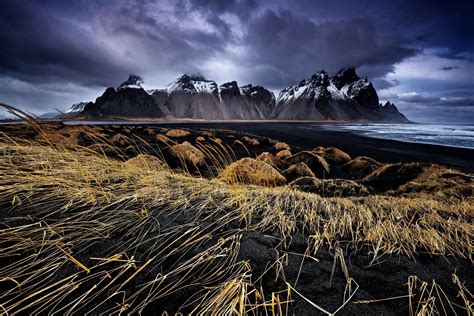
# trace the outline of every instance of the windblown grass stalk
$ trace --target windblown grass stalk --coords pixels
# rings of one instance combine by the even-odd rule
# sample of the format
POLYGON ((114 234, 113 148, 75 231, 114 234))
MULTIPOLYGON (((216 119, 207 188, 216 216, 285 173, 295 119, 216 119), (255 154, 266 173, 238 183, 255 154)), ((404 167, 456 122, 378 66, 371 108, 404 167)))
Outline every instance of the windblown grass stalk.
MULTIPOLYGON (((230 314, 258 313, 263 310, 281 314, 292 301, 292 292, 298 293, 295 285, 288 284, 287 293, 272 293, 270 302, 265 300, 263 291, 254 285, 259 276, 253 276, 248 262, 237 260, 241 237, 248 231, 277 232, 283 254, 293 234, 300 232, 306 236, 308 247, 303 256, 313 258, 323 246, 333 247, 344 274, 347 282, 342 309, 352 298, 359 285, 350 277, 339 243, 345 243, 355 248, 370 247, 374 262, 383 255, 396 254, 414 257, 420 249, 432 254, 472 259, 474 230, 472 223, 472 204, 460 201, 456 206, 437 200, 383 196, 373 196, 361 198, 323 198, 317 195, 296 191, 290 187, 266 188, 225 183, 173 172, 166 165, 160 170, 147 170, 124 164, 125 156, 99 134, 92 134, 94 141, 118 153, 118 160, 83 147, 64 141, 46 144, 0 135, 0 204, 3 221, 0 231, 0 255, 4 263, 0 269, 0 284, 7 289, 0 293, 0 306, 5 314, 23 312, 60 314, 69 313, 138 313, 168 297, 183 291, 191 293, 178 307, 197 313, 230 314), (129 286, 134 288, 133 292, 126 291, 129 286)), ((214 146, 200 145, 199 149, 212 158, 212 168, 219 171, 236 159, 232 151, 220 143, 214 146)), ((422 298, 412 313, 431 314, 436 307, 431 298, 438 289, 434 283, 427 295, 426 285, 422 284, 422 298)), ((285 278, 281 272, 286 257, 284 253, 274 264, 276 278, 285 278)), ((468 292, 457 279, 464 301, 469 302, 468 292)), ((410 279, 410 298, 418 281, 410 279)), ((472 303, 466 303, 465 309, 472 312, 472 303)))

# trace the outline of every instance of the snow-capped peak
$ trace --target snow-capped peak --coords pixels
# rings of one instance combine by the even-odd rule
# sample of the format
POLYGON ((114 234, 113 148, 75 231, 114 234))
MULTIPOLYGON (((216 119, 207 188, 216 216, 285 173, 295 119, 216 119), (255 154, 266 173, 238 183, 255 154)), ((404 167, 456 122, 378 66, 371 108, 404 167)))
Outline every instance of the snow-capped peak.
POLYGON ((70 114, 75 113, 79 113, 83 111, 85 106, 88 102, 81 102, 74 104, 64 113, 68 113, 70 114))
POLYGON ((215 81, 205 79, 203 76, 195 75, 189 75, 185 74, 179 78, 174 82, 168 85, 167 89, 168 93, 181 91, 188 93, 201 93, 218 94, 218 87, 215 81))
POLYGON ((288 87, 282 90, 277 98, 277 102, 281 102, 286 103, 296 99, 303 98, 317 98, 321 96, 326 90, 330 83, 328 73, 324 71, 321 71, 316 73, 310 77, 302 80, 296 85, 288 87))
POLYGON ((366 89, 371 85, 370 81, 368 81, 367 77, 366 77, 362 79, 358 79, 357 81, 345 84, 340 90, 342 93, 352 98, 358 95, 361 91, 366 89))
POLYGON ((125 81, 120 84, 117 89, 119 89, 117 90, 129 88, 136 89, 142 89, 141 85, 145 82, 144 81, 140 76, 134 75, 129 75, 129 78, 125 81))
POLYGON ((357 75, 354 68, 347 68, 340 71, 332 77, 329 77, 328 73, 322 70, 316 73, 310 77, 303 80, 298 84, 293 86, 288 87, 282 90, 278 96, 277 101, 279 103, 285 104, 301 98, 308 99, 317 99, 322 97, 329 98, 336 100, 341 100, 358 99, 360 95, 369 90, 371 95, 373 88, 367 77, 361 78, 357 75))
POLYGON ((165 92, 166 94, 167 90, 168 89, 163 89, 157 88, 159 89, 150 89, 145 91, 150 95, 151 95, 161 92, 165 92))

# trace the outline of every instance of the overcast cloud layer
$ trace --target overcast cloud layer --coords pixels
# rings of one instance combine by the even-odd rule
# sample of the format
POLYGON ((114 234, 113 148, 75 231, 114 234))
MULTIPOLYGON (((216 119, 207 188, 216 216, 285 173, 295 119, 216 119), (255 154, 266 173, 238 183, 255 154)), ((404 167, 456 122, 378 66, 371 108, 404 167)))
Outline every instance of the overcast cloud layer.
POLYGON ((201 74, 220 83, 236 79, 241 84, 251 83, 263 85, 273 90, 279 90, 323 69, 332 73, 343 67, 356 66, 360 75, 368 76, 377 88, 382 101, 391 100, 411 119, 419 122, 474 123, 474 5, 472 1, 348 1, 311 0, 306 1, 208 0, 167 1, 129 0, 116 1, 84 0, 3 0, 0 6, 0 100, 36 113, 65 110, 73 103, 94 100, 107 86, 116 86, 131 73, 140 74, 146 79, 146 87, 164 87, 183 73, 201 74))

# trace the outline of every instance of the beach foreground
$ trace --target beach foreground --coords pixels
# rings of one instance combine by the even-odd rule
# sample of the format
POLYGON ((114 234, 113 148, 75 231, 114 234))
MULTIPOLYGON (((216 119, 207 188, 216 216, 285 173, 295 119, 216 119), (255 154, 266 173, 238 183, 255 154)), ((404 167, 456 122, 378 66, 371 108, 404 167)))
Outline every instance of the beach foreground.
POLYGON ((440 149, 428 145, 397 147, 396 142, 358 138, 348 133, 318 139, 292 133, 290 125, 278 126, 279 132, 269 126, 232 128, 228 126, 188 125, 144 126, 140 125, 65 126, 61 124, 43 124, 30 120, 29 125, 1 126, 0 131, 0 268, 0 305, 5 313, 177 313, 330 315, 334 314, 472 314, 474 281, 472 258, 474 230, 474 177, 468 150, 440 149))

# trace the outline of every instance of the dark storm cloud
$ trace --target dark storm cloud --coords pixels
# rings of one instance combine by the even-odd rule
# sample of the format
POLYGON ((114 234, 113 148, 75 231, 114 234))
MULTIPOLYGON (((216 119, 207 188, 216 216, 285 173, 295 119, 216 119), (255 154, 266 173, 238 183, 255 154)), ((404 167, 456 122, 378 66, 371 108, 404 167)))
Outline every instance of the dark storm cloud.
POLYGON ((334 19, 360 17, 373 20, 379 30, 392 36, 397 36, 410 40, 415 44, 436 47, 443 47, 450 46, 452 55, 457 52, 470 51, 474 48, 474 30, 472 18, 474 14, 474 2, 470 0, 455 1, 435 0, 399 0, 395 1, 389 0, 383 0, 375 2, 371 0, 349 1, 315 0, 302 0, 291 2, 291 6, 296 10, 318 19, 334 19))
POLYGON ((441 107, 445 108, 460 107, 474 107, 474 95, 457 97, 441 96, 437 96, 422 94, 420 95, 412 96, 402 95, 398 97, 398 101, 399 100, 403 102, 413 103, 419 105, 425 105, 429 107, 441 107))
POLYGON ((412 48, 403 47, 403 43, 386 39, 382 42, 372 22, 361 19, 347 19, 317 23, 307 17, 284 10, 261 9, 255 0, 225 1, 193 0, 174 5, 174 14, 185 21, 190 19, 190 15, 197 12, 202 20, 214 28, 180 28, 179 24, 170 23, 162 14, 156 13, 165 6, 151 1, 126 1, 110 6, 101 1, 89 6, 90 2, 75 0, 70 7, 59 1, 47 1, 35 6, 28 6, 26 2, 7 2, 2 5, 2 31, 0 35, 2 42, 11 44, 0 52, 0 68, 7 74, 29 82, 62 79, 88 85, 108 86, 119 81, 130 72, 145 72, 151 67, 179 72, 207 72, 199 65, 222 53, 228 43, 248 49, 246 58, 236 60, 244 65, 260 65, 254 75, 259 84, 270 84, 272 88, 279 88, 309 75, 317 70, 324 69, 333 72, 345 66, 361 67, 363 73, 372 77, 380 77, 392 70, 393 64, 415 53, 412 48), (92 6, 97 10, 90 23, 97 29, 87 30, 67 21, 69 17, 82 18, 92 6), (226 14, 236 16, 243 24, 243 35, 239 37, 232 31, 234 26, 225 18, 226 14), (123 50, 117 51, 105 44, 111 42, 123 43, 123 50), (63 18, 56 15, 64 11, 63 18), (100 38, 96 33, 106 38, 100 38))
POLYGON ((406 57, 414 55, 415 49, 404 47, 403 43, 399 43, 389 40, 381 41, 374 26, 371 21, 356 19, 316 22, 306 17, 296 15, 287 10, 274 11, 268 9, 250 22, 249 29, 246 40, 256 62, 270 65, 279 69, 294 81, 321 69, 333 72, 347 66, 365 67, 364 73, 373 77, 381 76, 392 70, 393 64, 400 61, 406 57))
MULTIPOLYGON (((117 9, 113 9, 102 16, 100 22, 104 32, 108 36, 115 36, 119 38, 124 35, 133 40, 141 41, 145 44, 141 49, 148 51, 153 51, 158 56, 165 58, 172 58, 171 62, 176 62, 187 63, 195 60, 199 53, 208 54, 212 54, 216 48, 222 47, 224 41, 219 34, 214 34, 193 29, 184 30, 161 22, 159 18, 150 13, 147 6, 139 4, 125 5, 117 9)), ((129 51, 137 50, 137 47, 129 47, 129 51)))
POLYGON ((437 96, 426 94, 420 94, 412 92, 413 93, 410 93, 402 94, 398 96, 398 100, 405 102, 419 104, 432 104, 438 102, 441 98, 437 96))
POLYGON ((113 7, 102 13, 97 20, 101 30, 109 41, 119 43, 125 50, 126 59, 131 60, 135 67, 134 72, 139 72, 146 77, 161 72, 173 72, 175 77, 182 73, 197 73, 201 71, 199 66, 205 61, 223 50, 224 46, 233 40, 230 27, 220 16, 207 14, 198 18, 191 16, 191 10, 185 6, 179 10, 175 7, 171 10, 160 3, 141 1, 132 1, 120 6, 113 7), (215 27, 211 29, 205 23, 206 21, 215 27))
POLYGON ((460 69, 460 67, 458 66, 447 66, 439 68, 441 70, 446 71, 450 71, 456 69, 460 69))
POLYGON ((24 1, 12 2, 7 1, 0 4, 0 42, 3 43, 0 52, 0 70, 2 74, 14 77, 29 82, 41 83, 64 80, 71 81, 85 85, 104 85, 114 80, 115 76, 122 76, 128 71, 117 62, 115 56, 96 40, 92 34, 69 22, 51 15, 47 12, 27 5, 24 1))

